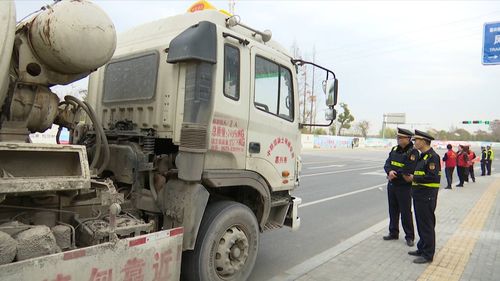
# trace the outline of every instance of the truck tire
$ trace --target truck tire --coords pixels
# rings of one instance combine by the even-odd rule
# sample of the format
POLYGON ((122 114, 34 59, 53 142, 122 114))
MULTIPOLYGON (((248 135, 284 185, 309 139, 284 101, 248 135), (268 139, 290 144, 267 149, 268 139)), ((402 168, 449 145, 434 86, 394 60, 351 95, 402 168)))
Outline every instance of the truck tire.
POLYGON ((183 253, 183 258, 181 274, 182 280, 195 281, 230 281, 228 280, 240 281, 247 280, 253 269, 258 251, 259 237, 259 229, 257 221, 253 212, 246 206, 240 203, 229 201, 220 201, 208 205, 205 211, 199 230, 194 251, 187 251, 183 253))

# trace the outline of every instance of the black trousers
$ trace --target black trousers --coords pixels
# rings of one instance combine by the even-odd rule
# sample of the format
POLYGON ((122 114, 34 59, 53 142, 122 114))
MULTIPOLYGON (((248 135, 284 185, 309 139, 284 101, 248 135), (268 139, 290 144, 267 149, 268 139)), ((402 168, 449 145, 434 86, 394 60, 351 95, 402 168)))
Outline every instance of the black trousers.
POLYGON ((471 164, 468 169, 469 175, 472 180, 475 181, 474 167, 475 166, 471 164))
POLYGON ((401 214, 401 220, 404 232, 405 232, 405 239, 409 239, 414 240, 415 235, 414 230, 412 214, 411 209, 411 184, 397 185, 389 182, 387 188, 388 193, 389 213, 390 220, 389 227, 389 234, 392 236, 399 237, 399 219, 401 214))
POLYGON ((463 185, 466 180, 468 176, 467 174, 468 170, 468 168, 466 167, 457 166, 457 171, 459 179, 459 185, 463 185))
POLYGON ((445 171, 447 182, 447 187, 451 187, 452 186, 453 174, 455 167, 447 167, 446 166, 445 171))
POLYGON ((417 250, 424 258, 432 260, 435 253, 435 223, 436 225, 435 211, 437 203, 438 188, 432 188, 416 186, 412 188, 412 192, 414 207, 418 233, 420 238, 417 244, 417 250))
POLYGON ((486 173, 486 168, 487 164, 485 160, 484 162, 482 159, 481 164, 481 176, 484 176, 486 173))
POLYGON ((487 163, 487 175, 491 175, 491 169, 492 161, 488 160, 487 163))

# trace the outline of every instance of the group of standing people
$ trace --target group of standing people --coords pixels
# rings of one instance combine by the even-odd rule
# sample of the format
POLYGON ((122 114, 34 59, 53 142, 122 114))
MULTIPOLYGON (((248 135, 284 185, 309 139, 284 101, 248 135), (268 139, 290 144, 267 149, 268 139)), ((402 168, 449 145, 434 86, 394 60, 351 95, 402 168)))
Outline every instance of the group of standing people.
POLYGON ((398 128, 397 140, 399 144, 392 148, 386 161, 384 167, 388 180, 387 190, 388 194, 390 223, 389 224, 389 234, 383 237, 384 240, 399 240, 399 218, 400 214, 407 246, 413 247, 415 238, 411 207, 412 197, 418 233, 420 238, 417 244, 417 250, 408 252, 409 255, 417 256, 413 262, 419 264, 432 262, 435 251, 435 229, 436 219, 434 214, 437 202, 438 191, 440 186, 441 168, 440 156, 431 148, 431 141, 435 139, 427 133, 417 130, 413 133, 407 129, 398 128))
POLYGON ((486 149, 483 145, 481 148, 482 153, 481 156, 481 176, 486 176, 485 172, 487 171, 487 175, 490 176, 491 174, 491 170, 492 162, 494 159, 494 153, 491 147, 492 146, 486 146, 486 149))
MULTIPOLYGON (((405 235, 406 245, 413 247, 415 237, 411 207, 412 198, 419 238, 417 245, 417 250, 408 252, 409 255, 418 256, 412 261, 419 264, 432 262, 435 251, 435 226, 436 222, 435 213, 438 192, 440 187, 441 167, 441 157, 431 148, 431 141, 435 139, 427 133, 417 130, 413 133, 407 129, 398 128, 397 139, 398 145, 392 148, 384 166, 388 181, 387 189, 389 208, 389 234, 383 237, 384 240, 399 240, 399 222, 400 216, 405 235)), ((468 182, 469 176, 475 183, 474 164, 478 159, 468 145, 460 145, 457 152, 453 151, 452 145, 448 144, 446 153, 443 158, 447 182, 447 189, 451 189, 452 178, 455 167, 460 181, 458 187, 464 186, 464 182, 468 182)), ((490 146, 481 147, 481 176, 491 175, 491 165, 494 158, 494 153, 490 146)))
MULTIPOLYGON (((465 182, 469 182, 469 177, 475 183, 474 164, 478 159, 475 153, 471 150, 469 145, 459 145, 457 153, 454 151, 452 145, 448 143, 447 147, 448 151, 444 154, 443 160, 445 164, 445 171, 447 182, 446 190, 452 188, 453 173, 456 166, 459 182, 455 187, 463 187, 465 182)), ((494 158, 494 153, 490 146, 485 147, 481 147, 481 176, 491 175, 491 164, 494 158)))

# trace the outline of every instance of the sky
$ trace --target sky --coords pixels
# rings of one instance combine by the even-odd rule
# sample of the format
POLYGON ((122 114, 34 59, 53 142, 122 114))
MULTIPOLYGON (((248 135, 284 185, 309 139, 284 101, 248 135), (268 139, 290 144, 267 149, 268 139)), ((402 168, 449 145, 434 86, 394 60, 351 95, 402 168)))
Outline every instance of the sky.
MULTIPOLYGON (((481 65, 484 24, 488 22, 500 22, 500 1, 253 1, 235 0, 234 12, 240 16, 243 23, 260 30, 268 29, 272 31, 273 38, 289 50, 295 42, 306 59, 311 60, 315 49, 315 62, 333 70, 339 80, 339 100, 348 105, 356 121, 366 120, 370 122, 370 133, 374 134, 381 129, 383 114, 388 113, 405 113, 407 124, 400 127, 426 130, 430 128, 448 130, 452 127, 463 128, 472 132, 479 129, 488 130, 487 125, 463 125, 462 120, 489 120, 500 119, 500 65, 481 65)), ((119 33, 140 24, 185 12, 194 1, 166 1, 102 0, 96 2, 108 13, 119 33)), ((52 1, 16 0, 18 19, 52 1)), ((216 8, 229 10, 229 1, 210 1, 216 8)), ((323 107, 324 99, 318 98, 318 109, 323 107)), ((320 110, 316 121, 322 121, 322 115, 320 110)))

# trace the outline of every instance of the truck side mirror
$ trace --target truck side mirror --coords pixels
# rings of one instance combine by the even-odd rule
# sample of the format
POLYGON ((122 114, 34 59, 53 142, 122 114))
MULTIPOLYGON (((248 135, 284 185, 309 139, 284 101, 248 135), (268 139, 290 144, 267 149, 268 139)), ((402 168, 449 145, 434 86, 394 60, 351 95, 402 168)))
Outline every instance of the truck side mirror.
POLYGON ((325 119, 328 121, 332 121, 336 119, 336 110, 332 107, 330 107, 326 110, 325 115, 325 119))
POLYGON ((332 107, 336 105, 337 104, 338 86, 338 80, 335 78, 331 79, 325 80, 323 82, 323 90, 326 96, 326 104, 328 107, 332 107))

